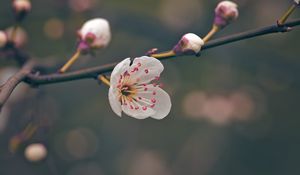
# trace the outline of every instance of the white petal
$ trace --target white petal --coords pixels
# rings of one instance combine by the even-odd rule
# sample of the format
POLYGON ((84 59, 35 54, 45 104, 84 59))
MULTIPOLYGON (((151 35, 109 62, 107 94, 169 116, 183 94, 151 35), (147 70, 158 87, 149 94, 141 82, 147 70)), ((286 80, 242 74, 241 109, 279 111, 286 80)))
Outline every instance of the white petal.
POLYGON ((148 83, 157 77, 159 77, 164 68, 162 64, 158 59, 151 57, 145 56, 141 56, 143 57, 135 58, 133 62, 133 63, 130 68, 131 79, 134 81, 140 80, 138 82, 139 84, 144 83, 148 83), (139 69, 133 72, 134 68, 138 67, 137 68, 139 69))
POLYGON ((121 111, 122 113, 121 104, 118 99, 117 95, 115 91, 116 89, 112 87, 110 87, 109 90, 109 95, 108 93, 109 98, 109 102, 112 109, 117 115, 121 117, 121 111))
POLYGON ((155 91, 157 92, 156 97, 157 95, 157 101, 155 107, 153 108, 156 112, 155 114, 150 117, 157 119, 162 119, 168 115, 171 109, 172 104, 171 103, 170 96, 165 91, 160 88, 159 88, 155 91))
POLYGON ((192 50, 196 53, 200 52, 201 48, 204 44, 204 41, 197 35, 193 33, 189 33, 187 34, 186 34, 182 37, 184 38, 188 41, 184 49, 185 50, 192 50))
POLYGON ((145 109, 141 109, 144 107, 139 104, 140 103, 134 102, 128 102, 128 104, 126 105, 122 105, 122 108, 123 112, 129 116, 133 117, 137 119, 144 119, 149 117, 155 114, 155 111, 152 109, 148 107, 144 110, 145 109), (138 107, 138 109, 135 108, 138 107))
POLYGON ((138 92, 137 96, 140 97, 142 97, 144 101, 146 100, 152 104, 154 104, 154 106, 152 109, 156 112, 150 117, 157 119, 162 119, 168 115, 171 109, 171 103, 170 96, 162 89, 158 87, 154 87, 153 85, 147 85, 147 91, 142 91, 138 92), (150 102, 153 100, 155 100, 155 102, 150 102))
POLYGON ((115 86, 117 85, 119 80, 120 76, 121 75, 127 70, 129 70, 129 66, 131 61, 130 62, 130 58, 127 58, 125 59, 116 65, 111 74, 111 80, 110 78, 111 87, 112 85, 115 89, 116 88, 115 86))

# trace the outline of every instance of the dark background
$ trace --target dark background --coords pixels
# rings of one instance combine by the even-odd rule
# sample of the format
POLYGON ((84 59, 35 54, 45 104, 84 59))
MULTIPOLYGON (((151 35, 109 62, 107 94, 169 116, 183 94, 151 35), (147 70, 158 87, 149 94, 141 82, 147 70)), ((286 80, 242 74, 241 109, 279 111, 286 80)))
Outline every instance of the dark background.
MULTIPOLYGON (((293 32, 282 34, 274 34, 230 44, 204 51, 199 58, 186 56, 170 60, 163 61, 165 69, 162 75, 165 90, 170 94, 173 106, 171 112, 165 119, 158 121, 153 119, 137 120, 127 116, 120 118, 112 112, 107 98, 108 88, 92 80, 83 80, 43 86, 33 89, 26 87, 21 92, 21 98, 6 105, 9 112, 6 117, 2 112, 1 117, 8 119, 0 121, 0 175, 114 175, 118 174, 133 175, 254 175, 292 175, 300 173, 300 132, 299 103, 300 93, 299 28, 295 28, 293 32), (24 150, 30 143, 44 143, 48 150, 48 157, 41 162, 31 163, 24 156, 24 150), (29 139, 21 141, 14 153, 10 151, 10 140, 21 132, 30 123, 38 127, 37 132, 29 139)), ((108 47, 97 52, 96 57, 84 56, 72 68, 73 70, 123 60, 124 58, 140 56, 150 49, 156 47, 163 51, 173 47, 183 34, 191 32, 204 36, 210 29, 214 8, 219 1, 199 0, 62 0, 32 0, 32 11, 22 26, 27 31, 28 41, 24 49, 41 62, 63 62, 74 53, 76 42, 76 32, 85 20, 97 17, 102 17, 110 20, 112 32, 112 41, 108 47)), ((281 0, 266 0, 262 1, 238 0, 240 15, 238 20, 215 36, 218 37, 275 23, 293 1, 281 0)), ((0 0, 0 29, 4 30, 14 24, 9 0, 0 0)), ((2 67, 13 66, 15 62, 1 58, 2 67)), ((300 17, 299 9, 291 17, 300 17)))

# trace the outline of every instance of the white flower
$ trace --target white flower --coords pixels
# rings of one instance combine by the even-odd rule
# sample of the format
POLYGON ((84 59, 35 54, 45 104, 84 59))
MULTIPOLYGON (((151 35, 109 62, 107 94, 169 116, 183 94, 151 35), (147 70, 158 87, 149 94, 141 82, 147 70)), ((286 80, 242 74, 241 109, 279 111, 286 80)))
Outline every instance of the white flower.
POLYGON ((109 23, 106 19, 100 18, 94 18, 96 19, 92 19, 84 23, 84 24, 80 30, 78 32, 80 39, 91 48, 99 48, 106 47, 109 43, 111 39, 111 35, 109 23))
POLYGON ((4 47, 7 43, 8 40, 7 37, 6 33, 4 31, 0 31, 0 48, 4 47))
POLYGON ((224 27, 234 20, 238 18, 239 13, 237 7, 238 7, 237 4, 231 1, 223 1, 219 3, 215 9, 215 15, 214 24, 222 28, 224 27))
POLYGON ((204 42, 198 35, 191 33, 187 33, 189 34, 185 34, 173 49, 173 50, 177 55, 184 54, 196 54, 200 52, 201 48, 204 44, 204 42))
POLYGON ((300 0, 294 0, 294 1, 298 6, 300 4, 300 0))
POLYGON ((160 61, 152 57, 142 56, 133 60, 132 65, 129 57, 128 58, 119 63, 114 69, 111 75, 110 87, 109 92, 109 101, 111 106, 113 110, 117 115, 121 116, 122 111, 129 116, 139 119, 144 119, 148 117, 151 117, 155 119, 162 119, 167 116, 170 111, 171 107, 171 103, 169 95, 163 90, 155 82, 159 77, 164 68, 160 61))

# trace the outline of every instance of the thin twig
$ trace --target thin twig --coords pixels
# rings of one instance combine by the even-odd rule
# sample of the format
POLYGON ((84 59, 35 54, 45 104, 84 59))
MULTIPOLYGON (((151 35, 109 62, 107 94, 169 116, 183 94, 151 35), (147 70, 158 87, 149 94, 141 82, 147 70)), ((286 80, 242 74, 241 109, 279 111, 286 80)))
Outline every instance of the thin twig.
MULTIPOLYGON (((100 74, 107 73, 111 72, 117 63, 113 63, 109 64, 96 67, 84 69, 67 73, 61 74, 56 74, 58 73, 53 74, 43 75, 28 74, 25 80, 28 83, 34 85, 41 85, 57 83, 90 78, 96 78, 100 74)), ((289 31, 292 27, 300 25, 300 19, 296 19, 289 22, 284 25, 285 26, 274 25, 260 28, 243 32, 218 39, 213 40, 209 42, 202 47, 202 51, 208 49, 238 41, 245 40, 251 38, 269 34, 281 32, 285 32, 289 31)), ((176 57, 175 55, 170 57, 160 58, 165 59, 176 57)))
POLYGON ((30 74, 31 71, 34 65, 32 61, 27 62, 15 75, 14 75, 7 80, 0 88, 0 110, 7 100, 17 85, 25 79, 28 74, 30 74))

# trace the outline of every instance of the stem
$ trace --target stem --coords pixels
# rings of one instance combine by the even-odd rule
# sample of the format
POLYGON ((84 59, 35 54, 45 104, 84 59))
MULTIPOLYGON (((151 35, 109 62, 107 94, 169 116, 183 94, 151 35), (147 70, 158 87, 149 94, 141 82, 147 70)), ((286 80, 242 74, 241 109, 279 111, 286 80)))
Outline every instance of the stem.
POLYGON ((214 34, 216 34, 219 30, 220 29, 217 25, 213 25, 211 29, 207 35, 203 38, 204 43, 205 43, 212 38, 214 34))
POLYGON ((291 6, 290 7, 278 21, 278 25, 284 25, 284 24, 288 18, 293 12, 296 8, 297 6, 297 4, 295 3, 291 6))
POLYGON ((63 73, 67 71, 68 68, 69 70, 69 68, 73 63, 74 65, 74 63, 79 57, 81 53, 79 49, 75 52, 75 53, 67 62, 59 71, 59 73, 63 73))
POLYGON ((103 75, 99 75, 98 79, 104 83, 106 85, 110 87, 110 81, 107 77, 103 75))
POLYGON ((29 124, 28 124, 24 130, 23 129, 22 136, 23 136, 25 140, 27 140, 31 138, 37 130, 38 128, 38 127, 31 123, 29 124))
POLYGON ((176 55, 174 51, 172 50, 164 52, 161 53, 158 53, 150 55, 152 57, 159 59, 165 58, 172 57, 176 55))

